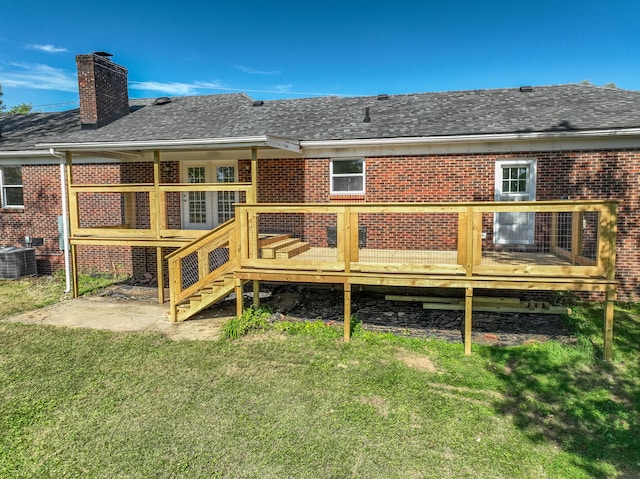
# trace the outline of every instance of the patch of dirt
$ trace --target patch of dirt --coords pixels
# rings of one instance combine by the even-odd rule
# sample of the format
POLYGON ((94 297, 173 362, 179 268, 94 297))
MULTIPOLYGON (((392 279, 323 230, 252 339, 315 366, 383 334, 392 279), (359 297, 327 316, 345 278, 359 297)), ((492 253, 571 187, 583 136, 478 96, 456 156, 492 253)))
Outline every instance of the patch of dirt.
POLYGON ((235 301, 225 301, 194 316, 191 320, 182 322, 170 322, 168 315, 169 310, 168 303, 162 304, 158 302, 157 288, 150 286, 142 286, 121 284, 109 287, 95 295, 66 300, 46 307, 12 316, 2 321, 50 325, 66 327, 109 330, 116 332, 139 332, 160 333, 171 339, 178 340, 182 339, 197 340, 216 339, 220 337, 224 323, 235 315, 235 301))
POLYGON ((408 366, 419 371, 432 372, 438 372, 434 365, 432 361, 427 357, 423 355, 413 354, 407 351, 401 351, 397 356, 398 359, 408 366))

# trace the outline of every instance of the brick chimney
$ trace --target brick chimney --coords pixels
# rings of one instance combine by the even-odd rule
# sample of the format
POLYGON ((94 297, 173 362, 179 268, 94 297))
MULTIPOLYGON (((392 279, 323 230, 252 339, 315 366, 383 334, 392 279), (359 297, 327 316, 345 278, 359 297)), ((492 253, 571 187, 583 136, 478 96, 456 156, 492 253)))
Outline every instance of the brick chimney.
POLYGON ((96 129, 128 114, 129 110, 127 75, 127 69, 112 62, 109 58, 110 54, 103 52, 96 52, 91 54, 76 55, 76 59, 78 74, 81 125, 82 129, 96 129))

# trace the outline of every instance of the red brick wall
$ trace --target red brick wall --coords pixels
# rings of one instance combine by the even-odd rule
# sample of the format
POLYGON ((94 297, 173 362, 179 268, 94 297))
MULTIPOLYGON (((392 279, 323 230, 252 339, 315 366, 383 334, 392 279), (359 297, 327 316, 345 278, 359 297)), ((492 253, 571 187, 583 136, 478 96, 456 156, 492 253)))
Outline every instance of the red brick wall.
MULTIPOLYGON (((640 300, 640 219, 638 215, 640 204, 640 150, 612 152, 587 150, 564 152, 517 152, 508 154, 440 155, 383 157, 366 157, 366 194, 356 196, 330 196, 329 173, 330 158, 259 160, 259 201, 288 203, 309 202, 317 203, 362 201, 371 202, 490 201, 494 199, 495 161, 528 158, 537 158, 537 177, 536 194, 537 200, 572 199, 622 199, 619 208, 617 249, 617 276, 621 283, 619 297, 623 300, 640 300)), ((390 218, 371 223, 367 232, 367 241, 380 242, 385 236, 384 229, 390 218)), ((442 238, 438 239, 433 232, 441 227, 421 230, 414 240, 434 244, 440 241, 447 247, 451 246, 442 238)), ((306 233, 314 244, 322 240, 322 234, 316 226, 306 233)), ((483 230, 492 233, 492 215, 485 215, 483 230)))
POLYGON ((35 248, 38 271, 41 274, 48 274, 64 266, 62 252, 59 248, 58 218, 61 214, 61 204, 60 167, 56 165, 29 165, 21 167, 25 208, 21 209, 0 210, 0 246, 24 246, 24 237, 28 235, 35 238, 43 238, 44 244, 35 248))

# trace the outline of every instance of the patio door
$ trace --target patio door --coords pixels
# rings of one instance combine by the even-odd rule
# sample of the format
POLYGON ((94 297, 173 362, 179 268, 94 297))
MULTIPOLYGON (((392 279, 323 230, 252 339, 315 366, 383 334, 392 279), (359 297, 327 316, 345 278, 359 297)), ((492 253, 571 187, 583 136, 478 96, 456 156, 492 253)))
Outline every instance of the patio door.
MULTIPOLYGON (((230 219, 234 216, 234 205, 238 200, 238 193, 234 191, 222 191, 218 192, 204 191, 182 192, 182 229, 212 229, 230 219)), ((184 164, 182 172, 182 183, 231 183, 237 181, 237 164, 203 162, 184 164)))
MULTIPOLYGON (((495 201, 535 201, 536 160, 513 160, 511 161, 496 161, 495 201)), ((494 213, 494 243, 502 245, 534 245, 535 214, 523 212, 494 213)))

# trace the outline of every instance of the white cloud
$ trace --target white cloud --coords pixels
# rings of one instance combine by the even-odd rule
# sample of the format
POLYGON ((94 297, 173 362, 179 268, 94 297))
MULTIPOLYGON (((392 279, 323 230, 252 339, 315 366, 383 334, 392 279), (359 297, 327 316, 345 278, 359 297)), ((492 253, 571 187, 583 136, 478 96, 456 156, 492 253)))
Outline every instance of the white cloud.
POLYGON ((293 90, 293 84, 280 84, 268 89, 257 89, 230 87, 218 82, 209 82, 195 81, 191 83, 146 81, 142 82, 132 81, 129 84, 130 89, 157 92, 171 96, 200 95, 206 90, 211 90, 229 92, 262 93, 273 94, 304 95, 318 96, 337 95, 334 93, 302 92, 293 90))
POLYGON ((69 51, 65 48, 61 47, 57 47, 53 45, 48 44, 42 45, 38 44, 34 44, 32 45, 28 45, 27 48, 41 51, 49 53, 56 53, 67 52, 69 51))
POLYGON ((168 82, 144 81, 146 82, 130 82, 129 86, 133 89, 158 92, 176 96, 185 95, 196 95, 200 93, 200 90, 227 90, 221 84, 206 82, 183 83, 179 82, 168 82))
POLYGON ((270 71, 260 70, 250 67, 242 65, 233 65, 233 69, 234 68, 248 74, 263 75, 278 75, 282 72, 278 71, 270 71))
POLYGON ((57 68, 42 64, 16 63, 11 63, 9 69, 0 69, 0 84, 7 88, 17 88, 71 92, 77 92, 78 87, 76 75, 62 69, 57 68))
POLYGON ((279 92, 290 92, 293 87, 293 84, 280 84, 274 86, 274 90, 278 91, 279 92))

